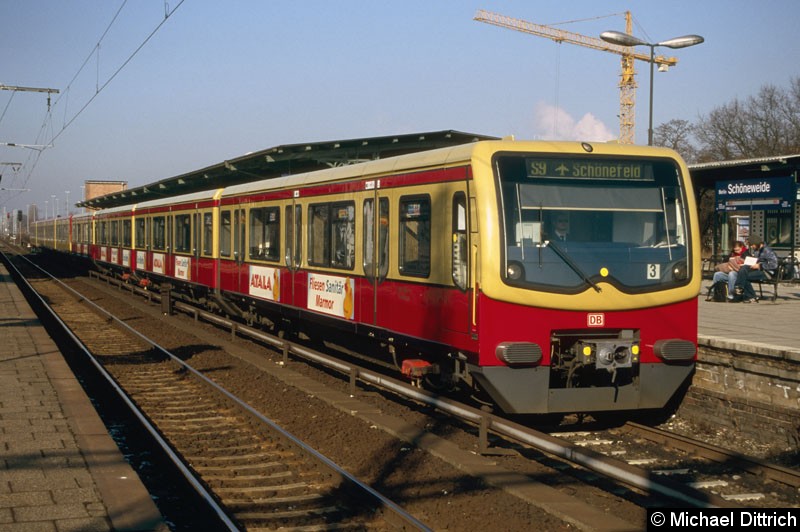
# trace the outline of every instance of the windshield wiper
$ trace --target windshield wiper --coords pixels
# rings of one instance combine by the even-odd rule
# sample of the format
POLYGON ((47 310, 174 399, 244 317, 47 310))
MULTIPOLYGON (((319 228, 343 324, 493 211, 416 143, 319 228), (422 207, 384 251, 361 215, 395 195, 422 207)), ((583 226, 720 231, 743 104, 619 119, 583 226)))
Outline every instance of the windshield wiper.
POLYGON ((602 289, 594 282, 587 275, 571 258, 552 241, 546 241, 546 245, 552 249, 572 270, 582 278, 582 280, 588 284, 598 292, 602 292, 602 289))

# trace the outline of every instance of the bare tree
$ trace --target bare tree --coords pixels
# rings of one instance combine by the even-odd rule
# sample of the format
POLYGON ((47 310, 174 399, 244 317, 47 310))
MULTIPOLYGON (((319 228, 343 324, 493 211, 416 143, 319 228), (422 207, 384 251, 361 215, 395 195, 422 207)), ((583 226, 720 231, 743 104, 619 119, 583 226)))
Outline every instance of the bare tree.
POLYGON ((655 127, 653 145, 667 147, 675 150, 689 163, 697 162, 697 150, 692 143, 694 134, 694 127, 689 121, 680 119, 674 119, 655 127))
POLYGON ((772 85, 764 85, 756 96, 752 96, 743 101, 737 99, 714 109, 707 116, 702 116, 694 129, 695 136, 700 143, 698 161, 728 160, 800 153, 800 78, 793 78, 788 89, 782 89, 772 85))

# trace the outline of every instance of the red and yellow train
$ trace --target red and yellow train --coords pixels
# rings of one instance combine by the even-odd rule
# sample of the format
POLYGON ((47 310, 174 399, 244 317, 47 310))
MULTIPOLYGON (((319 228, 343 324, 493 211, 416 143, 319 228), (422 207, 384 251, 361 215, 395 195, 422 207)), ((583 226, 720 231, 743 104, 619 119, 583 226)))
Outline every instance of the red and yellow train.
POLYGON ((38 221, 32 237, 36 245, 83 256, 154 285, 166 282, 181 296, 209 308, 269 327, 282 328, 287 321, 298 327, 357 335, 390 346, 398 369, 406 374, 478 390, 508 413, 616 412, 664 409, 690 381, 696 360, 697 300, 701 278, 697 213, 688 168, 675 152, 665 149, 601 143, 484 141, 130 205, 64 219, 38 221))

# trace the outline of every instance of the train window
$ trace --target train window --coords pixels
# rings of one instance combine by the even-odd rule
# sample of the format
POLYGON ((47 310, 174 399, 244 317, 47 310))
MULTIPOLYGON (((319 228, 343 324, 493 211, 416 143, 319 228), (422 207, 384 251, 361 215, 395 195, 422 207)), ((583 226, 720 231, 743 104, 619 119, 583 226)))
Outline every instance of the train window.
POLYGON ((132 228, 131 220, 122 220, 122 246, 130 249, 132 240, 131 239, 131 226, 132 228))
POLYGON ((202 252, 205 255, 213 255, 213 215, 210 211, 202 214, 202 243, 203 241, 202 252))
POLYGON ((110 237, 110 243, 113 247, 119 245, 119 222, 115 220, 110 222, 110 229, 109 233, 110 237))
POLYGON ((363 265, 365 274, 371 278, 384 279, 388 272, 388 258, 389 248, 388 244, 389 224, 389 203, 388 198, 379 198, 379 212, 377 218, 374 213, 374 199, 365 200, 363 209, 364 219, 364 237, 363 242, 364 254, 363 265), (375 244, 376 237, 378 242, 377 248, 375 244))
POLYGON ((174 244, 174 252, 189 253, 191 250, 191 216, 188 214, 180 214, 174 216, 174 227, 175 231, 174 244))
POLYGON ((226 257, 231 257, 231 252, 232 234, 231 211, 222 211, 220 214, 220 255, 226 257))
POLYGON ((107 222, 102 220, 99 224, 98 237, 98 243, 102 245, 108 244, 107 235, 107 222))
POLYGON ((332 204, 332 210, 331 237, 333 244, 332 248, 333 254, 331 258, 331 265, 338 268, 353 269, 355 260, 355 207, 353 201, 348 203, 332 204))
POLYGON ((463 192, 459 192, 454 195, 453 201, 452 218, 452 237, 451 241, 452 271, 452 278, 456 286, 462 290, 466 290, 468 283, 468 267, 467 212, 466 197, 463 192))
POLYGON ((324 204, 320 205, 311 205, 309 208, 308 260, 309 264, 319 266, 329 266, 330 262, 329 257, 330 253, 329 209, 329 204, 324 204))
POLYGON ((137 217, 135 221, 135 245, 137 249, 146 249, 146 221, 144 217, 137 217))
POLYGON ((250 210, 249 227, 249 239, 250 245, 249 250, 251 259, 276 261, 280 259, 280 212, 279 207, 270 207, 266 208, 255 208, 250 210))
POLYGON ((427 277, 430 273, 431 233, 431 208, 429 196, 419 197, 400 198, 400 210, 399 267, 401 274, 411 276, 427 277))
POLYGON ((337 203, 313 205, 309 207, 309 263, 313 265, 324 266, 347 269, 353 269, 355 260, 355 210, 354 201, 344 203, 337 203))
POLYGON ((286 232, 285 236, 286 246, 286 254, 285 258, 287 266, 291 268, 299 268, 301 261, 301 246, 302 208, 300 205, 286 206, 286 232))
POLYGON ((152 237, 153 249, 161 251, 166 250, 166 220, 164 216, 155 216, 152 220, 152 229, 153 235, 152 237))

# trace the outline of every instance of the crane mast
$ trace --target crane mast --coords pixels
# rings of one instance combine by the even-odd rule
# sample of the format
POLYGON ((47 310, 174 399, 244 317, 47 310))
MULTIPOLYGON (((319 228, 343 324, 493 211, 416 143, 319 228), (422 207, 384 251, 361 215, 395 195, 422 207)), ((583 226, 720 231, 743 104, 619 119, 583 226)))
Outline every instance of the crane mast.
MULTIPOLYGON (((636 59, 650 63, 650 56, 634 52, 632 47, 622 46, 609 43, 596 38, 518 19, 479 9, 475 15, 474 20, 550 39, 558 43, 564 42, 621 55, 621 75, 619 84, 620 92, 620 128, 619 143, 630 144, 634 143, 635 121, 635 93, 636 85, 634 63, 636 59)), ((667 67, 677 65, 677 59, 673 57, 656 56, 652 61, 662 67, 667 67)), ((625 12, 627 34, 632 35, 632 22, 631 13, 625 12)))

